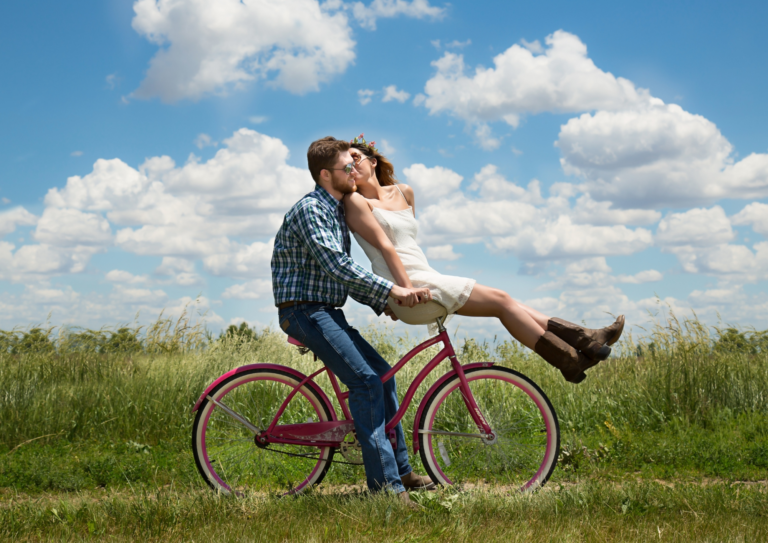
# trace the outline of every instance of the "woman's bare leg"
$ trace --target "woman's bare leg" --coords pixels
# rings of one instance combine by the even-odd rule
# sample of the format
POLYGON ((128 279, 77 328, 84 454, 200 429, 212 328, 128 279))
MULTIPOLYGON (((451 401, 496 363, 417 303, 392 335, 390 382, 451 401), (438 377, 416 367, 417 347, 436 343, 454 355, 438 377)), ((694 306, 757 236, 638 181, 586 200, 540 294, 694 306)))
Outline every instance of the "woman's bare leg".
POLYGON ((548 330, 547 324, 550 319, 551 318, 534 309, 520 302, 517 302, 518 305, 531 316, 544 331, 548 330))
POLYGON ((536 318, 530 314, 523 305, 515 301, 505 292, 498 289, 476 284, 467 302, 456 312, 460 315, 467 316, 494 317, 498 318, 511 335, 526 346, 533 349, 536 343, 546 330, 546 323, 547 317, 529 308, 532 312, 541 317, 536 318), (544 326, 539 325, 539 318, 544 318, 544 326))

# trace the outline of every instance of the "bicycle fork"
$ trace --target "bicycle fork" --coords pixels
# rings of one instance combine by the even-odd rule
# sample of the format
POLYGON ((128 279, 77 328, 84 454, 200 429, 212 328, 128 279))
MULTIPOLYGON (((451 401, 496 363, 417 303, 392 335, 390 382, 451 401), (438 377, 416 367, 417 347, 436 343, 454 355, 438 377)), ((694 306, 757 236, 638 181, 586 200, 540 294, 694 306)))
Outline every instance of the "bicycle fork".
POLYGON ((454 352, 448 357, 451 361, 453 368, 460 380, 460 389, 462 398, 474 421, 478 429, 483 435, 473 436, 474 437, 479 437, 487 444, 492 444, 495 440, 495 436, 490 426, 481 411, 472 393, 462 365, 459 362, 455 354, 454 352))

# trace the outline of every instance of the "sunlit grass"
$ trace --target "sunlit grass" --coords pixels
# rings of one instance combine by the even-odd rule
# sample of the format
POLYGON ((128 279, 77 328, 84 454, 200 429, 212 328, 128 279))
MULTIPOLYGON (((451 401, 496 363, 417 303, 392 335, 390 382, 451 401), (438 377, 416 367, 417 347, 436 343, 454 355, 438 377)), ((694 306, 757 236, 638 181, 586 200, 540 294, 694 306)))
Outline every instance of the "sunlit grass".
POLYGON ((768 535, 768 495, 762 487, 716 483, 665 485, 653 482, 625 483, 588 482, 580 485, 552 486, 533 495, 503 494, 486 490, 447 489, 439 492, 413 495, 423 509, 411 511, 392 495, 371 496, 353 491, 333 494, 309 493, 296 498, 276 499, 253 493, 237 499, 226 498, 210 492, 175 486, 146 491, 101 491, 53 496, 6 495, 0 510, 0 537, 12 540, 53 540, 90 538, 144 541, 604 541, 764 541, 768 535))
MULTIPOLYGON (((244 338, 238 336, 220 341, 207 340, 203 327, 183 320, 161 320, 148 328, 150 333, 141 337, 142 348, 108 353, 86 348, 63 333, 55 350, 42 349, 37 352, 0 352, 0 415, 3 425, 0 443, 11 449, 24 441, 51 434, 70 440, 93 438, 137 441, 149 444, 186 437, 191 423, 190 409, 206 386, 219 375, 235 367, 260 362, 284 364, 308 374, 321 366, 308 355, 302 356, 278 333, 267 331, 244 338)), ((535 355, 511 341, 496 344, 465 342, 458 344, 461 362, 489 360, 520 371, 537 382, 554 403, 563 432, 588 433, 606 427, 657 430, 674 419, 705 426, 740 414, 768 412, 768 351, 718 350, 709 329, 696 320, 660 322, 641 343, 627 337, 616 350, 619 354, 589 371, 587 381, 575 387, 535 355)), ((408 337, 395 337, 389 330, 372 328, 366 331, 372 343, 393 363, 416 343, 408 337)), ((397 376, 401 396, 436 347, 409 363, 397 376)), ((428 386, 449 367, 445 362, 424 385, 428 386)), ((87 331, 81 334, 91 337, 105 332, 87 331)), ((413 419, 407 417, 403 424, 410 428, 413 419)), ((318 381, 327 386, 323 376, 318 381)))
MULTIPOLYGON (((540 385, 556 408, 562 432, 562 451, 557 469, 545 491, 528 498, 494 494, 493 489, 448 492, 439 499, 424 498, 425 512, 410 514, 395 501, 345 494, 334 485, 363 482, 363 468, 334 464, 323 485, 328 494, 314 494, 295 500, 277 500, 254 494, 243 500, 223 500, 204 486, 194 466, 190 448, 191 408, 206 386, 222 373, 240 365, 263 362, 288 365, 308 375, 321 365, 287 344, 283 334, 267 331, 213 338, 192 318, 164 319, 145 329, 127 326, 114 330, 17 330, 0 334, 0 539, 54 539, 109 535, 118 539, 275 540, 486 540, 546 539, 567 541, 664 539, 765 540, 766 495, 763 484, 740 483, 768 479, 768 352, 765 333, 710 329, 695 319, 660 321, 639 340, 628 335, 614 350, 615 356, 590 371, 584 384, 572 385, 534 354, 511 341, 495 343, 455 342, 462 363, 489 360, 524 373, 540 385), (655 478, 671 480, 675 489, 651 483, 655 478)), ((413 337, 395 335, 387 328, 369 328, 363 333, 392 364, 415 344, 413 337)), ((397 378, 400 395, 437 349, 433 348, 407 365, 397 378)), ((449 366, 444 362, 416 395, 416 401, 449 366)), ((409 448, 415 406, 403 421, 409 448)), ((317 380, 330 393, 326 377, 317 380)), ((420 469, 418 456, 410 456, 413 464, 420 469)))

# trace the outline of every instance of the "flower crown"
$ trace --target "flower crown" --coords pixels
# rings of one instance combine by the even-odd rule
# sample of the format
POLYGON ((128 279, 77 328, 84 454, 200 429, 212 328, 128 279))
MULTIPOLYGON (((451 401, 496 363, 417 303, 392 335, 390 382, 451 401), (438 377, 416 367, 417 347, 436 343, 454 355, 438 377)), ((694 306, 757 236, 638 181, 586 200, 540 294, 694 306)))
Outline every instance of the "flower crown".
POLYGON ((363 132, 358 136, 348 142, 351 144, 359 144, 367 146, 369 149, 375 153, 378 153, 378 149, 376 149, 375 145, 376 141, 366 142, 363 132))

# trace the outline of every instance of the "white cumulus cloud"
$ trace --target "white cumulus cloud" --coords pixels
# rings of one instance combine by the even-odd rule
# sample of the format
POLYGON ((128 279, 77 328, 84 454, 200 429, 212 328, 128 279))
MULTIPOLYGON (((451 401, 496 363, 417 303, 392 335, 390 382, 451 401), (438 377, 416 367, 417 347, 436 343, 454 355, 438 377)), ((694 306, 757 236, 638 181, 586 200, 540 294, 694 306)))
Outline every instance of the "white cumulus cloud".
POLYGON ((640 284, 650 282, 657 282, 663 280, 663 274, 656 270, 645 270, 632 275, 620 275, 617 280, 621 283, 640 284))
POLYGON ((559 30, 546 38, 547 47, 539 54, 516 44, 494 58, 492 68, 478 67, 468 76, 463 56, 446 52, 442 58, 432 63, 437 72, 425 85, 425 105, 432 114, 447 112, 470 122, 505 121, 512 126, 517 126, 522 114, 548 111, 571 112, 598 109, 620 110, 647 101, 648 92, 637 88, 628 80, 600 70, 588 56, 586 45, 575 35, 559 30))
POLYGON ((656 238, 657 243, 663 247, 688 246, 704 247, 722 244, 730 241, 735 237, 731 224, 724 211, 719 205, 709 209, 701 209, 697 208, 681 213, 672 213, 660 221, 657 231, 656 238))
POLYGON ((240 129, 224 142, 224 146, 208 161, 202 162, 193 156, 182 166, 178 166, 168 156, 152 157, 136 169, 117 159, 96 161, 92 173, 85 176, 70 176, 65 187, 51 189, 44 200, 49 208, 70 208, 78 210, 104 212, 110 223, 123 227, 115 234, 115 244, 124 250, 138 254, 192 258, 228 253, 232 248, 231 236, 257 237, 274 235, 286 210, 304 194, 312 190, 313 183, 307 170, 287 165, 288 150, 281 141, 248 129, 240 129))
POLYGON ((443 17, 445 13, 445 9, 430 5, 429 0, 411 0, 410 2, 406 0, 373 0, 370 4, 366 5, 361 2, 355 2, 352 6, 352 12, 354 17, 362 27, 371 30, 375 30, 377 19, 382 18, 390 18, 398 16, 405 16, 420 19, 428 18, 433 19, 439 19, 443 17))
POLYGON ((357 91, 359 101, 361 105, 366 105, 371 102, 372 98, 376 91, 369 89, 361 89, 357 91))
POLYGON ((670 251, 675 254, 686 272, 694 274, 704 274, 714 276, 727 281, 739 283, 751 283, 768 279, 768 242, 761 242, 754 245, 752 249, 743 245, 723 244, 707 247, 685 246, 674 248, 670 251))
POLYGON ((195 138, 194 143, 199 149, 203 149, 204 147, 211 146, 218 147, 218 142, 213 141, 210 135, 202 133, 195 138))
MULTIPOLYGON (((721 206, 715 206, 709 209, 695 208, 685 212, 670 214, 660 221, 656 235, 656 243, 663 251, 676 255, 684 271, 694 274, 704 274, 717 277, 721 280, 739 283, 760 281, 768 278, 768 242, 756 243, 752 248, 729 243, 736 237, 730 222, 721 206)), ((752 210, 758 208, 752 207, 741 218, 748 216, 752 210)))
POLYGON ((661 217, 661 213, 657 211, 645 209, 615 209, 611 202, 606 201, 598 202, 594 201, 589 195, 582 195, 577 200, 573 208, 572 217, 574 221, 581 224, 604 225, 613 225, 617 224, 630 225, 649 225, 658 222, 661 217))
POLYGON ((422 164, 414 164, 402 170, 407 181, 414 189, 416 196, 416 204, 422 206, 431 204, 443 197, 457 192, 464 177, 451 170, 440 166, 430 168, 422 164))
POLYGON ((652 235, 650 231, 640 228, 632 230, 622 225, 608 226, 576 225, 566 216, 561 216, 543 224, 527 224, 512 235, 494 238, 492 244, 494 249, 513 252, 524 260, 533 260, 542 259, 546 260, 603 255, 629 255, 648 248, 652 242, 652 235))
POLYGON ((132 284, 143 283, 147 281, 147 277, 144 275, 139 276, 135 275, 130 272, 123 270, 114 269, 108 272, 105 276, 105 280, 115 283, 127 283, 132 284))
POLYGON ((104 247, 110 244, 112 239, 112 232, 108 221, 97 214, 84 212, 77 209, 49 207, 43 213, 32 236, 38 241, 60 247, 88 246, 95 247, 104 247))
POLYGON ((271 272, 270 263, 274 243, 274 239, 267 242, 255 242, 249 245, 233 244, 227 247, 228 251, 205 257, 203 261, 205 269, 214 275, 231 277, 244 278, 269 276, 271 272))
POLYGON ((135 0, 132 25, 135 31, 160 48, 151 61, 145 78, 133 95, 140 98, 158 97, 167 102, 199 98, 210 93, 222 93, 256 79, 268 79, 272 85, 298 94, 318 90, 320 84, 345 71, 355 58, 354 45, 347 17, 344 13, 325 10, 317 0, 256 0, 245 2, 237 0, 135 0))
POLYGON ((541 263, 597 257, 635 254, 653 245, 653 234, 645 228, 628 228, 627 224, 649 224, 658 220, 659 212, 642 210, 615 210, 582 197, 573 204, 570 199, 579 194, 578 186, 565 183, 550 186, 550 198, 543 198, 539 181, 534 179, 522 187, 508 180, 491 164, 484 166, 474 177, 468 191, 458 190, 463 177, 443 167, 428 168, 421 163, 404 169, 406 180, 413 186, 419 215, 419 239, 427 246, 441 246, 447 243, 485 243, 492 251, 513 253, 526 263, 537 267, 541 263), (589 221, 589 211, 599 211, 601 215, 596 221, 589 221))
POLYGON ((738 213, 731 218, 732 224, 741 225, 750 225, 754 231, 768 238, 768 205, 758 202, 754 202, 749 204, 738 213))
POLYGON ((15 231, 17 226, 28 226, 35 225, 39 219, 37 217, 22 207, 17 207, 7 211, 0 212, 0 238, 15 231))
POLYGON ((226 299, 237 299, 250 300, 264 298, 268 298, 272 296, 272 285, 271 280, 255 279, 245 283, 233 285, 227 288, 221 296, 226 299))
POLYGON ((462 255, 454 252, 452 245, 449 244, 445 245, 428 247, 426 255, 430 260, 446 260, 451 261, 456 260, 462 257, 462 255))
POLYGON ((403 103, 410 97, 409 93, 403 90, 398 90, 395 85, 390 85, 383 88, 384 95, 381 102, 399 101, 397 102, 403 103))
POLYGON ((544 201, 541 195, 540 182, 534 179, 528 184, 527 189, 509 181, 502 175, 498 171, 498 167, 489 163, 481 169, 473 178, 473 182, 468 189, 474 191, 478 191, 480 197, 485 200, 513 199, 519 202, 538 204, 544 201))
MULTIPOLYGON (((202 161, 193 155, 181 166, 166 156, 151 157, 136 169, 118 159, 98 159, 88 175, 70 177, 64 186, 51 188, 46 195, 40 218, 19 207, 0 213, 0 235, 7 235, 21 225, 36 226, 31 235, 37 243, 17 245, 0 241, 0 278, 16 282, 45 281, 50 276, 84 272, 93 255, 113 247, 133 254, 163 257, 153 282, 186 286, 202 284, 205 279, 196 271, 196 262, 201 259, 204 270, 215 275, 250 279, 268 276, 272 241, 260 241, 274 236, 287 209, 315 186, 306 170, 287 165, 288 150, 281 141, 247 129, 241 129, 225 140, 212 159, 202 161)), ((134 276, 129 271, 113 270, 104 276, 107 281, 118 284, 134 284, 148 281, 147 276, 134 276)))
POLYGON ((647 107, 623 111, 601 111, 571 119, 562 127, 556 144, 563 154, 561 161, 565 173, 584 177, 589 195, 596 200, 608 200, 621 207, 662 207, 714 202, 722 198, 758 198, 768 196, 768 154, 752 154, 736 163, 733 158, 733 147, 712 122, 701 116, 692 114, 673 104, 664 104, 655 98, 647 107))
POLYGON ((686 111, 678 105, 665 103, 626 79, 601 70, 588 56, 586 45, 574 34, 559 30, 546 37, 544 46, 537 41, 514 45, 494 58, 492 67, 468 68, 461 55, 447 52, 432 64, 437 69, 413 103, 425 105, 431 114, 447 113, 466 121, 480 147, 487 150, 498 149, 502 138, 493 134, 492 123, 503 121, 515 128, 523 115, 546 112, 583 113, 562 126, 556 143, 562 154, 561 164, 565 173, 584 179, 584 191, 592 201, 611 203, 613 209, 652 209, 710 204, 724 198, 754 199, 768 197, 768 153, 753 153, 737 161, 733 147, 712 121, 686 111))
POLYGON ((492 151, 501 146, 501 139, 493 135, 491 127, 485 123, 480 123, 475 129, 474 135, 479 146, 486 151, 492 151))

